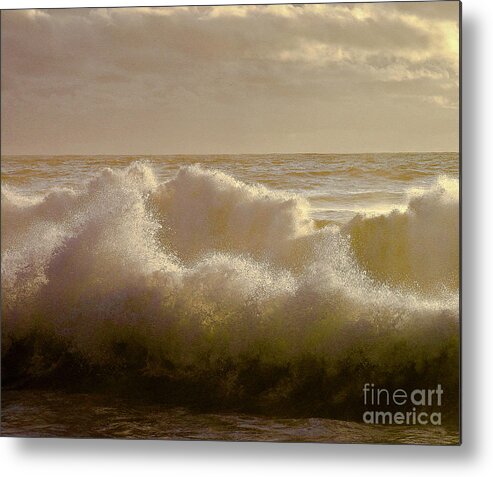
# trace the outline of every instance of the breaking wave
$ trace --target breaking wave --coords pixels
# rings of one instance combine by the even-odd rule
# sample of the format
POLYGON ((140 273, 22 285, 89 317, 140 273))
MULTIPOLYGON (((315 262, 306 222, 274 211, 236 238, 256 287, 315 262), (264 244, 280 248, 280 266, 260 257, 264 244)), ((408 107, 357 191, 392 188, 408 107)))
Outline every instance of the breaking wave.
POLYGON ((454 394, 458 383, 458 192, 455 182, 443 179, 429 190, 412 193, 407 209, 376 217, 358 216, 344 226, 318 228, 310 217, 310 204, 300 196, 276 192, 259 185, 247 185, 226 174, 196 166, 183 167, 172 180, 160 184, 146 163, 135 163, 122 170, 107 169, 79 190, 56 189, 36 197, 27 197, 6 186, 2 188, 2 346, 4 382, 70 380, 72 376, 118 375, 151 382, 153 390, 163 386, 161 396, 200 394, 200 399, 255 408, 293 409, 308 414, 346 413, 360 405, 361 383, 371 381, 386 385, 436 385, 437 379, 454 394))
POLYGON ((397 284, 413 285, 424 290, 437 292, 444 287, 455 293, 459 286, 459 199, 458 181, 441 177, 431 189, 424 191, 411 191, 408 206, 404 211, 395 210, 391 214, 374 217, 357 216, 344 227, 344 231, 350 235, 352 248, 361 265, 379 279, 397 284))

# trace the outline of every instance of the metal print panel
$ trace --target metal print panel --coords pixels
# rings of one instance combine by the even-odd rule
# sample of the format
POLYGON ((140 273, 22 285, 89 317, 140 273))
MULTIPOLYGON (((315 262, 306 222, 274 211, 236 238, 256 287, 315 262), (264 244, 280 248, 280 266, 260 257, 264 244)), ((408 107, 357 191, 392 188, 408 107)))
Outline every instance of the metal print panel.
POLYGON ((143 8, 105 8, 1 11, 2 186, 1 218, 2 298, 2 436, 20 436, 451 445, 460 443, 460 344, 459 63, 460 2, 363 3, 143 8))

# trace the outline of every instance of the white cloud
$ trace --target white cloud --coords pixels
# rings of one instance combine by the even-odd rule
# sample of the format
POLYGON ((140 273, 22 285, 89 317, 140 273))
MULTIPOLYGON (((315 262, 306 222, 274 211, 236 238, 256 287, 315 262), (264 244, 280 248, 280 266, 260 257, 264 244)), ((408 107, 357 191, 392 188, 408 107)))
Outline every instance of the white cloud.
MULTIPOLYGON (((442 147, 430 140, 428 147, 454 148, 457 133, 452 126, 457 120, 458 68, 458 11, 456 2, 408 3, 200 7, 72 10, 33 10, 2 12, 2 119, 7 118, 9 124, 3 137, 7 150, 23 150, 30 136, 33 150, 40 147, 63 149, 71 139, 78 148, 85 130, 87 150, 108 148, 107 133, 111 138, 125 136, 121 146, 142 148, 147 145, 155 152, 192 146, 195 151, 222 149, 219 131, 223 131, 243 149, 248 147, 246 138, 253 136, 271 137, 271 144, 261 144, 270 150, 287 147, 285 139, 299 129, 298 137, 308 137, 301 132, 317 127, 315 121, 334 129, 334 117, 357 118, 362 105, 373 103, 389 110, 372 110, 369 115, 380 129, 375 132, 383 145, 388 138, 386 128, 395 128, 401 114, 425 131, 438 130, 442 147), (423 106, 411 118, 408 113, 410 98, 423 106), (216 143, 204 141, 201 131, 208 131, 216 143), (195 139, 183 133, 187 128, 201 134, 195 139), (99 121, 107 127, 94 130, 93 123, 99 121), (163 138, 160 127, 175 139, 163 138), (281 126, 273 125, 275 110, 281 126), (256 108, 256 118, 247 117, 256 108)), ((299 150, 320 149, 336 133, 319 127, 320 137, 309 144, 289 145, 299 150)), ((409 148, 404 140, 392 147, 409 148)), ((406 137, 403 129, 393 138, 406 137)))

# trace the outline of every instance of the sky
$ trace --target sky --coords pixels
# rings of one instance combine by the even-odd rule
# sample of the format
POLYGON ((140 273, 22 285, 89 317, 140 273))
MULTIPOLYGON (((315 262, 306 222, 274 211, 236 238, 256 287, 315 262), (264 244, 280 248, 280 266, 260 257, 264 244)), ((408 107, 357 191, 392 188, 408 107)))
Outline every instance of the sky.
POLYGON ((327 153, 397 151, 457 151, 459 146, 459 58, 458 1, 429 2, 197 7, 86 9, 1 11, 1 154, 205 154, 318 152, 327 153))

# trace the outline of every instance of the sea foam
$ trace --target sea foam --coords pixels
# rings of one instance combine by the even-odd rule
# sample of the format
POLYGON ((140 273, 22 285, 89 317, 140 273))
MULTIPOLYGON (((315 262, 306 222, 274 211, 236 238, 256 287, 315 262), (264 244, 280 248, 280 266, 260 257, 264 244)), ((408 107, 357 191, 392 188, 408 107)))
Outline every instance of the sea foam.
MULTIPOLYGON (((315 228, 308 203, 303 197, 270 190, 262 186, 245 184, 222 172, 195 166, 183 167, 173 179, 159 184, 150 166, 136 162, 121 171, 108 169, 79 189, 49 190, 44 196, 30 199, 6 187, 2 189, 2 269, 3 355, 16 360, 20 341, 36 336, 28 352, 30 365, 12 371, 11 378, 44 374, 54 367, 52 343, 86 363, 108 369, 133 369, 136 373, 200 381, 206 375, 220 396, 246 393, 242 375, 246 363, 260 363, 269 369, 264 399, 287 399, 307 379, 299 374, 307 361, 325 377, 338 375, 348 361, 365 362, 372 373, 388 373, 391 367, 385 360, 392 359, 395 366, 416 366, 432 359, 458 336, 458 193, 442 180, 430 189, 411 195, 407 210, 377 217, 358 216, 343 227, 315 228), (225 362, 231 370, 224 375, 225 362)), ((457 356, 451 353, 443 380, 453 380, 449 373, 457 356)))

